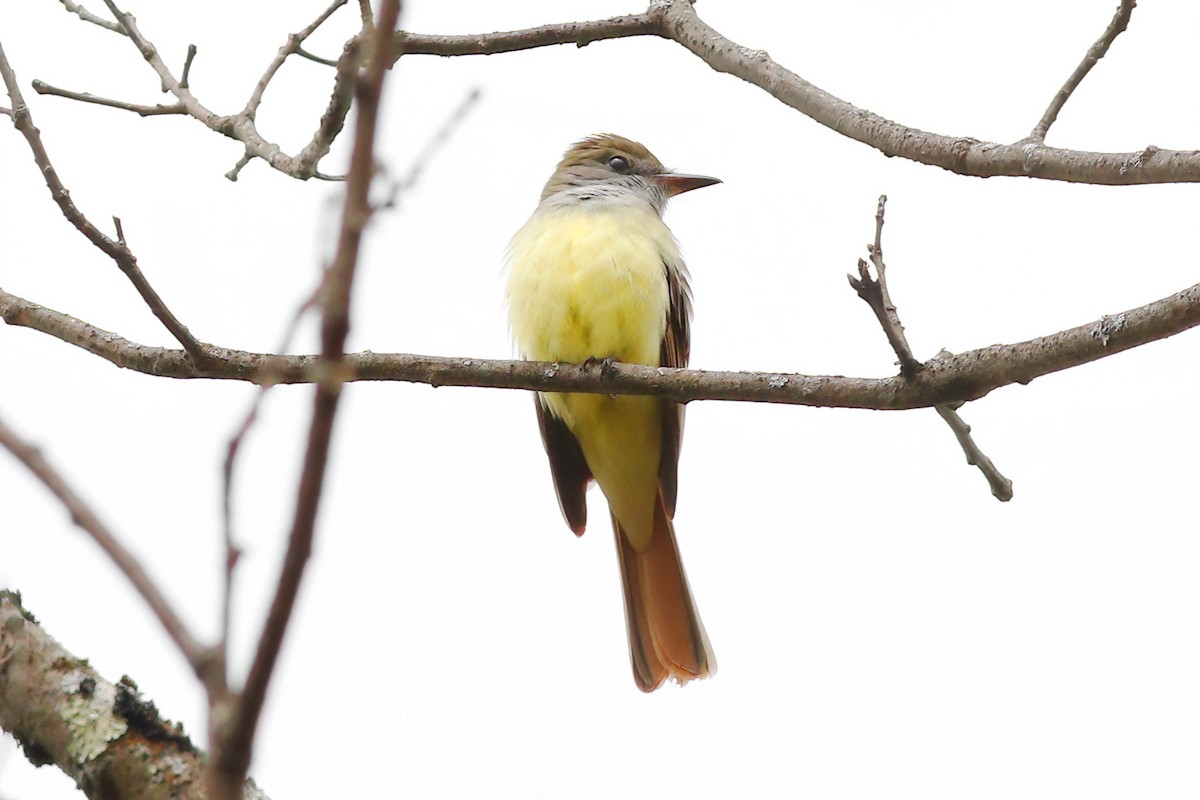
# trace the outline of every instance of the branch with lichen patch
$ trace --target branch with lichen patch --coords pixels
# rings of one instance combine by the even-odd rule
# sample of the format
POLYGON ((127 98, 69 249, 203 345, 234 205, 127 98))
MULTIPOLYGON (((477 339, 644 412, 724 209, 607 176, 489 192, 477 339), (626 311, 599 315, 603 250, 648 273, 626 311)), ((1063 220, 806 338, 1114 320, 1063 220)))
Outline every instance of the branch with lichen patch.
MULTIPOLYGON (((179 726, 161 718, 153 704, 142 698, 128 677, 113 685, 85 662, 69 652, 43 630, 31 614, 22 607, 20 594, 0 589, 0 727, 17 738, 29 760, 36 765, 55 764, 90 797, 120 797, 126 800, 201 800, 206 797, 203 775, 206 762, 179 726)), ((244 786, 244 800, 265 800, 265 795, 249 780, 244 786)))

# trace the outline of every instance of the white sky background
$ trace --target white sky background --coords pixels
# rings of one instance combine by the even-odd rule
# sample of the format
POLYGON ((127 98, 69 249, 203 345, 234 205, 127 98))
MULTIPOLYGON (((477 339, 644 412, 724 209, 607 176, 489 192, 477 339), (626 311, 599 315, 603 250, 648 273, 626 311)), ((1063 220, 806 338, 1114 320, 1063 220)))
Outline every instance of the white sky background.
MULTIPOLYGON (((593 492, 591 533, 577 541, 561 521, 528 396, 520 392, 374 383, 349 386, 339 421, 314 558, 258 737, 253 775, 272 798, 659 797, 941 798, 1195 796, 1200 790, 1200 551, 1195 534, 1197 337, 1189 334, 991 395, 962 409, 981 446, 1015 483, 1015 500, 999 504, 932 410, 888 414, 713 402, 690 405, 676 521, 691 583, 722 669, 713 680, 643 696, 630 677, 616 561, 601 494, 593 492)), ((891 288, 918 358, 1043 335, 1143 304, 1196 282, 1194 186, 1101 188, 1012 179, 977 180, 891 158, 839 136, 663 40, 636 39, 489 57, 404 59, 388 83, 380 157, 399 173, 473 86, 483 98, 396 211, 375 219, 356 287, 351 349, 500 358, 510 356, 499 273, 506 241, 525 220, 563 148, 583 135, 611 130, 645 142, 668 166, 723 177, 725 185, 679 198, 667 214, 691 265, 696 301, 692 366, 884 377, 895 372, 886 338, 844 279, 872 236, 876 196, 890 196, 884 242, 891 288)), ((32 79, 138 102, 159 102, 158 82, 129 42, 68 15, 52 0, 0 5, 0 35, 55 163, 78 205, 105 230, 116 213, 147 277, 197 337, 224 346, 268 352, 316 279, 336 225, 337 185, 296 182, 255 162, 226 182, 241 147, 186 118, 150 118, 34 94, 32 79)), ((165 380, 132 373, 35 331, 0 326, 0 415, 59 464, 206 637, 215 633, 220 580, 219 471, 226 442, 256 390, 245 383, 165 380)), ((1111 16, 1115 3, 705 2, 698 9, 713 26, 856 105, 928 130, 1007 142, 1022 138, 1111 16)), ((49 632, 111 680, 130 674, 165 714, 205 741, 202 692, 143 604, 41 487, 7 456, 0 457, 0 584, 18 589, 49 632)), ((1048 143, 1096 151, 1198 146, 1194 3, 1148 2, 1065 109, 1048 143)), ((20 135, 0 124, 0 286, 145 344, 174 344, 117 268, 63 222, 20 135)), ((310 409, 309 387, 275 388, 239 465, 236 663, 245 666, 278 568, 310 409)), ((326 2, 244 4, 223 0, 177 10, 149 2, 127 6, 176 69, 190 41, 199 46, 191 84, 202 101, 222 113, 239 109, 276 49, 326 2)), ((412 2, 403 23, 418 32, 480 32, 640 11, 640 2, 412 2)), ((293 59, 266 93, 259 128, 291 153, 308 140, 327 101, 331 70, 293 59)), ((80 796, 52 767, 33 771, 9 743, 0 753, 0 794, 7 800, 80 796)), ((310 44, 332 58, 357 21, 346 8, 310 44)), ((344 145, 324 165, 341 172, 344 145)), ((311 324, 297 351, 314 348, 311 324)))

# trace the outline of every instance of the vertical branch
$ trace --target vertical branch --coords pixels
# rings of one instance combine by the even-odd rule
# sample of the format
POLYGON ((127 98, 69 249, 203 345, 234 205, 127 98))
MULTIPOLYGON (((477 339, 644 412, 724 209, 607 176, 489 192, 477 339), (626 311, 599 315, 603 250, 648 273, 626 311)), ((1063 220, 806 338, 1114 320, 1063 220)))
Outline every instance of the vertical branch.
POLYGON ((907 341, 895 304, 891 299, 886 280, 886 267, 882 247, 882 234, 885 218, 886 194, 878 198, 874 242, 868 248, 871 264, 875 269, 878 280, 872 280, 865 262, 860 259, 858 264, 861 280, 878 295, 877 299, 868 299, 858 285, 852 284, 873 310, 898 358, 902 376, 911 377, 923 367, 915 357, 907 341))
MULTIPOLYGON (((879 196, 875 218, 875 236, 873 244, 868 245, 871 264, 858 259, 858 278, 848 274, 849 283, 873 311, 898 359, 902 378, 910 382, 925 370, 925 365, 915 357, 909 345, 895 305, 891 299, 886 280, 886 264, 883 257, 882 242, 886 196, 879 196), (875 270, 875 278, 870 273, 872 265, 875 270)), ((1013 497, 1012 482, 997 470, 994 464, 978 447, 971 437, 971 428, 958 414, 956 405, 942 404, 935 406, 938 413, 950 427, 967 458, 968 464, 977 467, 986 478, 994 496, 1004 503, 1013 497)))
MULTIPOLYGON (((373 55, 365 72, 358 76, 355 91, 358 113, 340 233, 335 256, 323 279, 320 372, 289 541, 277 587, 245 685, 229 709, 213 709, 213 768, 209 778, 210 796, 218 800, 236 799, 251 760, 254 736, 311 551, 334 423, 344 380, 349 376, 344 360, 344 349, 349 330, 349 306, 363 231, 372 212, 368 194, 375 169, 374 146, 387 59, 373 55)), ((372 54, 385 54, 398 19, 400 0, 384 0, 371 39, 372 54)))

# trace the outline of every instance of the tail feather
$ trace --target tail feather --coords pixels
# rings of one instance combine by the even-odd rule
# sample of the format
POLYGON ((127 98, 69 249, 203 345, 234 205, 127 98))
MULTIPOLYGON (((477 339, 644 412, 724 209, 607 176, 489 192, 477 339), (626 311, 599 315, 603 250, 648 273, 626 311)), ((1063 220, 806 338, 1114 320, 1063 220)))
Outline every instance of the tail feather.
POLYGON ((695 607, 681 561, 673 528, 660 496, 656 505, 654 532, 647 550, 639 552, 630 544, 618 521, 613 517, 623 583, 631 657, 635 680, 642 691, 654 691, 668 678, 681 683, 715 674, 717 666, 704 628, 695 607))

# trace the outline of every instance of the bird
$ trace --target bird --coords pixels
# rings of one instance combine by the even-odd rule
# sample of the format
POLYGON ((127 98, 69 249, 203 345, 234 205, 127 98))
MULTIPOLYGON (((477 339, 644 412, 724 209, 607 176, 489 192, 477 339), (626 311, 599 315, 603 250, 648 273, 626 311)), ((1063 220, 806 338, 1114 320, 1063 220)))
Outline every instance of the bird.
MULTIPOLYGON (((536 210, 510 242, 506 259, 508 320, 515 344, 524 360, 610 365, 614 362, 681 368, 689 364, 692 303, 689 277, 676 240, 661 218, 669 197, 722 182, 715 178, 669 171, 643 144, 611 133, 584 138, 568 149, 544 187, 536 210)), ((536 415, 562 514, 569 528, 581 537, 587 525, 586 491, 594 479, 607 499, 618 552, 633 675, 639 690, 651 693, 669 679, 681 684, 716 673, 716 661, 687 582, 673 526, 684 410, 681 404, 653 397, 544 392, 535 394, 536 415)))

